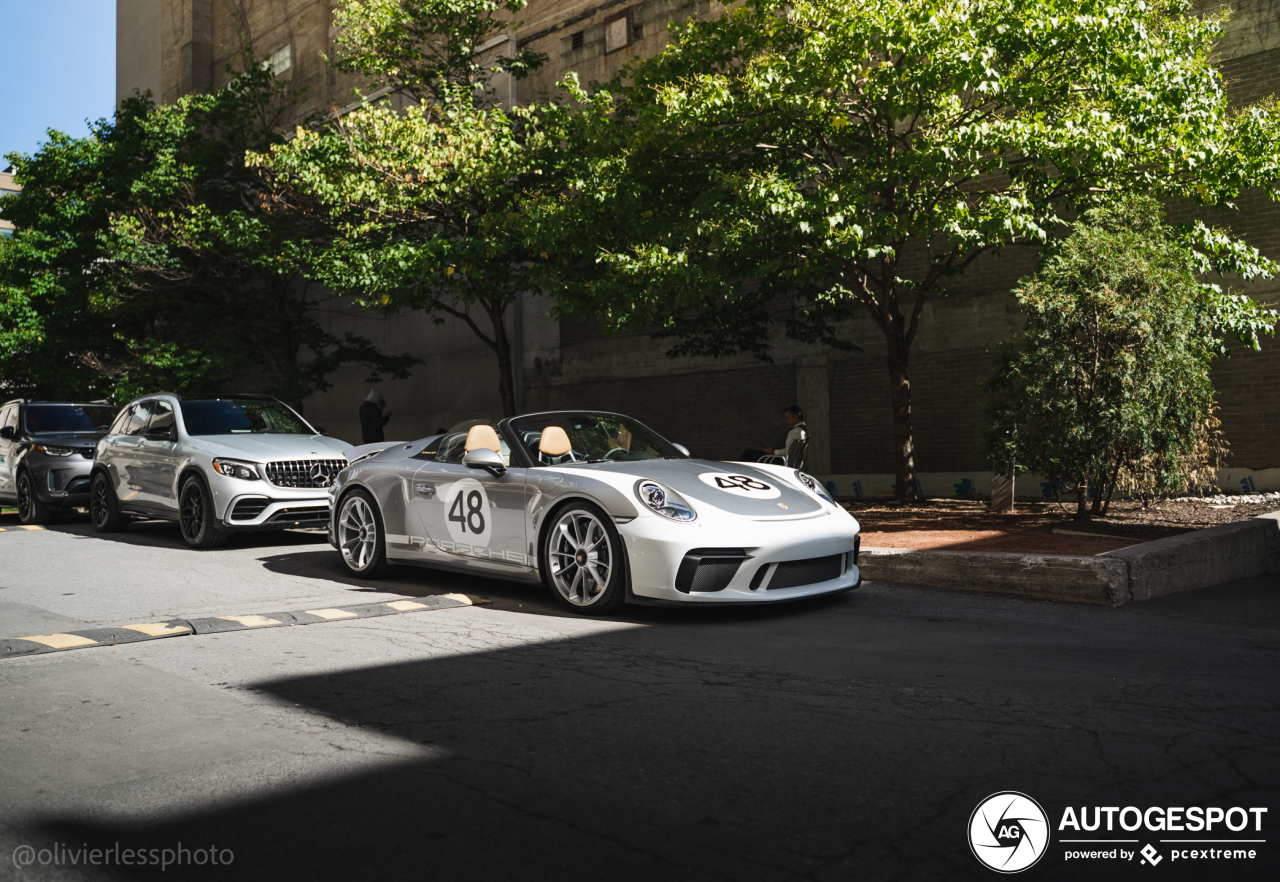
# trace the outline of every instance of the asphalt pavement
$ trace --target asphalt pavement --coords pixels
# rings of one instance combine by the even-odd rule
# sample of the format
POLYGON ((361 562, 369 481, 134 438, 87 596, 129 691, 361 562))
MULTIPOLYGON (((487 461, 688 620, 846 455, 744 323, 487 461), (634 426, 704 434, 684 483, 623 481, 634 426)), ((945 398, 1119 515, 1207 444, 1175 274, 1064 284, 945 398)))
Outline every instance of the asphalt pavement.
POLYGON ((1053 838, 1026 878, 1274 879, 1280 876, 1274 830, 1280 822, 1280 578, 1271 576, 1114 610, 872 583, 835 599, 747 609, 633 609, 604 621, 565 615, 540 588, 400 567, 376 583, 350 579, 321 535, 300 532, 239 535, 218 551, 190 552, 171 525, 145 523, 105 538, 78 520, 45 530, 0 532, 0 639, 167 620, 334 608, 455 593, 488 597, 483 605, 83 648, 0 661, 0 879, 188 878, 689 879, 982 879, 998 875, 980 864, 969 845, 970 814, 993 792, 1021 791, 1043 806, 1053 838), (1231 861, 1174 857, 1189 833, 1101 832, 1134 852, 1150 843, 1159 859, 1066 859, 1077 833, 1057 829, 1065 808, 1109 807, 1265 807, 1260 832, 1218 829, 1202 838, 1251 839, 1256 858, 1231 861), (93 851, 111 867, 84 866, 93 851))

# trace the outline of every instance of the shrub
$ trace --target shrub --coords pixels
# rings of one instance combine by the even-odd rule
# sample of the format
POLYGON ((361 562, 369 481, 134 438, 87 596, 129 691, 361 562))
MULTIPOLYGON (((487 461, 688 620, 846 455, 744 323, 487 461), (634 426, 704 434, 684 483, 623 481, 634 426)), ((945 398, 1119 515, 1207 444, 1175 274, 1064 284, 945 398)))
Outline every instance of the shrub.
POLYGON ((1088 211, 1069 236, 1048 252, 1037 275, 1021 281, 1015 294, 1027 318, 1024 328, 998 354, 998 371, 987 387, 995 396, 987 403, 984 435, 996 471, 1032 471, 1044 475, 1061 494, 1076 495, 1078 520, 1105 512, 1117 487, 1148 502, 1159 495, 1183 491, 1188 485, 1209 483, 1226 449, 1213 410, 1214 392, 1209 373, 1213 358, 1228 353, 1224 338, 1229 329, 1257 347, 1257 334, 1274 330, 1277 313, 1197 280, 1198 258, 1164 222, 1160 205, 1150 198, 1134 197, 1088 211))

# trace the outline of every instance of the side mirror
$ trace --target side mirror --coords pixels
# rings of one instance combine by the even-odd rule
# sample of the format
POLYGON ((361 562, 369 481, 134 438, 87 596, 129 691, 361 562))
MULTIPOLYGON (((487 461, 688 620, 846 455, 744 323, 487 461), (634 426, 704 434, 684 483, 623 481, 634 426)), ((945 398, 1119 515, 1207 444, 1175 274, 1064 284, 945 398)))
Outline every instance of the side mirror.
POLYGON ((12 426, 0 427, 0 438, 8 440, 13 440, 16 435, 12 426))
POLYGON ((673 447, 686 456, 691 458, 691 453, 686 447, 681 444, 677 443, 673 443, 673 447))
POLYGON ((159 430, 147 432, 145 436, 146 440, 169 442, 173 442, 177 440, 177 431, 176 426, 171 424, 159 430))
POLYGON ((500 454, 488 448, 481 448, 465 452, 462 463, 467 467, 474 469, 484 469, 496 478, 505 474, 506 466, 500 454))

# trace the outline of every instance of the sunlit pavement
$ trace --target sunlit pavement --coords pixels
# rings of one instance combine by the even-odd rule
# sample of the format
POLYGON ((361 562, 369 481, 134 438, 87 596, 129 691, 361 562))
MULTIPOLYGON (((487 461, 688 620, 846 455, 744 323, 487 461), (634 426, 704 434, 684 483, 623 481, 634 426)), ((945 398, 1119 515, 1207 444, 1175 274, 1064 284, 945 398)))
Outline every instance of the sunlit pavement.
MULTIPOLYGON (((159 868, 70 866, 70 849, 218 849, 221 864, 169 866, 165 875, 235 878, 646 879, 990 879, 968 850, 967 822, 978 801, 1000 789, 1026 792, 1057 819, 1066 805, 1269 805, 1269 823, 1279 823, 1280 580, 1272 577, 1112 610, 869 584, 842 598, 778 607, 726 610, 633 609, 605 622, 563 615, 538 588, 401 568, 376 584, 349 579, 321 536, 303 533, 242 535, 215 552, 189 552, 171 525, 143 523, 108 538, 79 522, 0 534, 0 638, 176 618, 336 607, 449 593, 484 595, 491 605, 82 649, 0 661, 0 879, 160 876, 159 868), (42 850, 63 860, 17 867, 13 859, 42 850)), ((1114 878, 1275 878, 1280 866, 1268 842, 1258 860, 1234 866, 1114 866, 1114 878)), ((1071 866, 1057 849, 1032 870, 1041 878, 1105 878, 1108 866, 1071 866)))

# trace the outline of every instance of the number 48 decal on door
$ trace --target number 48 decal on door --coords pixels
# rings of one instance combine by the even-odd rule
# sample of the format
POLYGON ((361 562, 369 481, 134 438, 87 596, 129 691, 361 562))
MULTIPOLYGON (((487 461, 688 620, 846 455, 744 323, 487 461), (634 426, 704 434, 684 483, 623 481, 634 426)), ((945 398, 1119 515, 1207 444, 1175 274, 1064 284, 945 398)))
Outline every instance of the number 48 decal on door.
POLYGON ((446 516, 446 525, 451 538, 456 542, 474 547, 484 547, 489 544, 492 534, 490 504, 483 486, 478 480, 468 478, 457 481, 441 494, 446 516))

